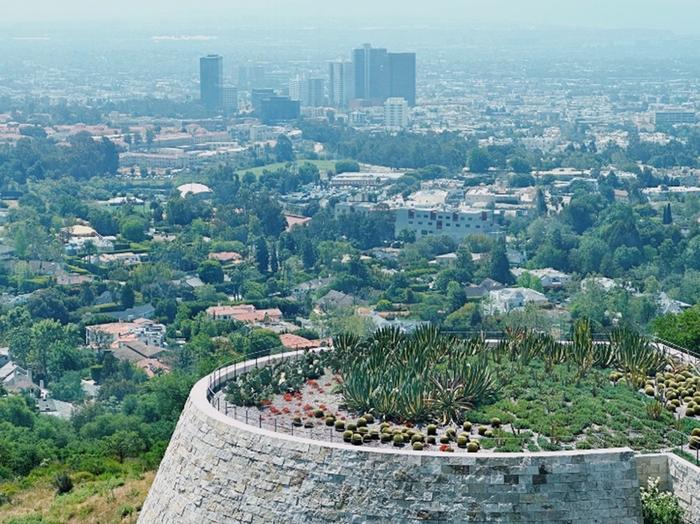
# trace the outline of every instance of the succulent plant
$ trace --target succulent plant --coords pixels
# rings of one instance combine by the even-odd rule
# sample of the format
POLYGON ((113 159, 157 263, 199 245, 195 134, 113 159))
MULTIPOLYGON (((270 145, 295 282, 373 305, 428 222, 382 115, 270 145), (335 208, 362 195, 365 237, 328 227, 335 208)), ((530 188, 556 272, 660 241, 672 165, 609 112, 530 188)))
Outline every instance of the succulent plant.
POLYGON ((468 439, 462 436, 459 436, 457 439, 457 446, 461 448, 466 448, 469 441, 468 439))
POLYGON ((691 436, 689 439, 689 447, 692 449, 700 449, 700 437, 696 436, 691 436))
POLYGON ((450 438, 454 438, 456 434, 456 432, 455 428, 451 427, 448 427, 445 432, 450 438))
POLYGON ((383 433, 380 434, 380 441, 383 443, 387 443, 391 441, 393 437, 391 434, 383 432, 383 433))
POLYGON ((492 418, 490 422, 492 427, 495 428, 499 428, 501 425, 501 420, 498 418, 492 418))
POLYGON ((367 434, 363 434, 362 437, 363 442, 369 442, 374 439, 372 437, 369 433, 365 433, 367 434))
POLYGON ((309 420, 305 422, 304 425, 305 428, 309 429, 314 427, 314 423, 311 421, 309 420))
POLYGON ((336 420, 334 424, 335 430, 340 432, 345 430, 345 425, 344 421, 340 420, 336 420))
POLYGON ((353 436, 353 432, 348 430, 347 430, 343 432, 343 440, 347 442, 349 442, 351 441, 353 436))
POLYGON ((375 420, 373 415, 370 413, 365 413, 362 418, 364 418, 367 423, 370 424, 374 423, 375 420))
POLYGON ((478 428, 478 434, 483 436, 485 434, 488 429, 486 426, 480 425, 478 428))
POLYGON ((413 450, 418 451, 422 451, 424 448, 424 446, 422 442, 416 441, 417 442, 413 442, 412 445, 413 450))
POLYGON ((691 436, 700 437, 700 428, 693 428, 691 432, 691 436))
POLYGON ((326 417, 325 420, 325 425, 331 427, 335 425, 336 421, 334 417, 326 417))
POLYGON ((479 446, 478 442, 474 441, 470 441, 467 445, 467 451, 471 453, 477 452, 479 450, 479 446))
POLYGON ((437 435, 437 425, 433 424, 429 424, 426 429, 428 435, 437 435))
POLYGON ((695 408, 688 407, 686 410, 685 415, 688 417, 693 417, 696 415, 696 411, 695 408))
POLYGON ((464 431, 469 432, 471 431, 472 427, 472 423, 468 421, 465 421, 462 425, 464 431))
POLYGON ((363 437, 361 434, 357 433, 356 433, 352 435, 352 444, 355 445, 361 445, 363 441, 363 437))
POLYGON ((416 433, 411 436, 411 441, 412 443, 419 442, 424 442, 424 437, 423 435, 419 433, 416 433))
POLYGON ((493 431, 489 429, 488 429, 484 432, 483 436, 487 438, 492 438, 493 436, 493 431))
POLYGON ((362 435, 368 434, 369 432, 369 428, 362 426, 364 427, 361 427, 357 428, 357 432, 361 434, 362 435))
POLYGON ((655 390, 653 386, 649 385, 647 386, 646 386, 644 391, 646 395, 650 396, 654 396, 655 394, 655 390))
POLYGON ((397 447, 399 447, 403 445, 404 441, 403 436, 400 434, 395 434, 393 437, 393 445, 397 447))
POLYGON ((445 435, 441 435, 443 436, 440 436, 439 441, 442 444, 447 444, 451 441, 450 440, 449 436, 445 435))
POLYGON ((431 445, 435 445, 436 443, 436 436, 432 435, 429 435, 427 438, 427 443, 431 445))
POLYGON ((357 427, 363 427, 367 426, 368 421, 367 420, 365 417, 359 417, 356 423, 357 427))
POLYGON ((315 409, 313 412, 314 417, 317 418, 322 418, 324 417, 324 413, 323 410, 319 409, 315 409))
POLYGON ((302 420, 300 416, 294 416, 292 420, 292 424, 297 427, 299 427, 303 425, 302 420))
POLYGON ((354 423, 351 422, 346 424, 346 428, 351 431, 356 431, 358 426, 356 425, 358 424, 354 423))
POLYGON ((373 430, 370 430, 369 434, 373 440, 378 440, 380 435, 379 431, 375 429, 371 429, 373 430))

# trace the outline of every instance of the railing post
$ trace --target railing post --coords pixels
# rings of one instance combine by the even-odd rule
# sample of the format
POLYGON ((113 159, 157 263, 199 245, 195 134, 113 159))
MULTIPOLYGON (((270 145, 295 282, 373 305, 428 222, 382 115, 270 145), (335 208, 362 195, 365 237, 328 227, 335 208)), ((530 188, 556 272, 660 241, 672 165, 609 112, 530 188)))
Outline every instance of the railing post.
POLYGON ((248 408, 246 408, 245 415, 245 423, 248 424, 248 408))
POLYGON ((259 428, 262 428, 262 416, 260 412, 259 415, 259 428))
POLYGON ((277 418, 275 418, 274 421, 274 431, 277 432, 277 418))

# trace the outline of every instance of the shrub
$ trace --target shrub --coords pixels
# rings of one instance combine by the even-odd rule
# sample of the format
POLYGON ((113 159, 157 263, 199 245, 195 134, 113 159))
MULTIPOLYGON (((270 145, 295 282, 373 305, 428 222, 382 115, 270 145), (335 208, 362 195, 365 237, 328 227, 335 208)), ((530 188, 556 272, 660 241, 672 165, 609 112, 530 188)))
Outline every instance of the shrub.
POLYGON ((53 485, 55 488, 58 495, 69 493, 73 488, 73 482, 71 478, 68 474, 64 472, 57 475, 53 480, 53 485))
POLYGON ((641 492, 642 509, 643 519, 645 524, 682 524, 684 511, 680 506, 678 499, 671 493, 661 491, 658 486, 660 481, 660 478, 653 479, 649 478, 646 488, 642 487, 641 492))
POLYGON ((657 400, 655 400, 646 405, 646 411, 649 418, 653 420, 657 420, 661 417, 663 410, 663 405, 657 400))

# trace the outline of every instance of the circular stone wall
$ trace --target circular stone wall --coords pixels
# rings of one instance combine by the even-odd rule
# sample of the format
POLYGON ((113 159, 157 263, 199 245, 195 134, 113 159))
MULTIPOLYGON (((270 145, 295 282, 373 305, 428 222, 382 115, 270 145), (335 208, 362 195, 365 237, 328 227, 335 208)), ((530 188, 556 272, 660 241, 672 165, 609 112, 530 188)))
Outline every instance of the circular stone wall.
MULTIPOLYGON (((244 522, 278 523, 341 522, 493 522, 642 523, 639 484, 632 450, 624 449, 543 453, 495 453, 461 454, 376 448, 366 448, 295 437, 254 427, 225 416, 208 403, 213 375, 202 379, 194 386, 142 510, 139 522, 186 524, 244 522)), ((221 370, 221 384, 234 372, 241 373, 256 364, 249 362, 221 370)), ((262 365, 283 355, 260 360, 262 365)))

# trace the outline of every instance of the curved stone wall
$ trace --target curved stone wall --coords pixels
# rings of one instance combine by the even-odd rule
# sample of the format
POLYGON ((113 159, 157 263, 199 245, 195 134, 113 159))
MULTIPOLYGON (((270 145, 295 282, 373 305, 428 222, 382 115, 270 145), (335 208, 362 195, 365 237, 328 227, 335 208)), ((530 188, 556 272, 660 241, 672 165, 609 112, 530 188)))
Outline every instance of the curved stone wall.
MULTIPOLYGON (((323 522, 494 522, 641 523, 638 476, 631 449, 524 454, 479 453, 475 455, 357 447, 294 437, 252 427, 225 416, 208 403, 210 377, 205 377, 194 386, 139 518, 140 523, 172 523, 285 522, 296 523, 323 522)), ((230 367, 222 373, 222 383, 234 370, 230 367)), ((250 362, 235 369, 238 373, 251 366, 250 362)))

